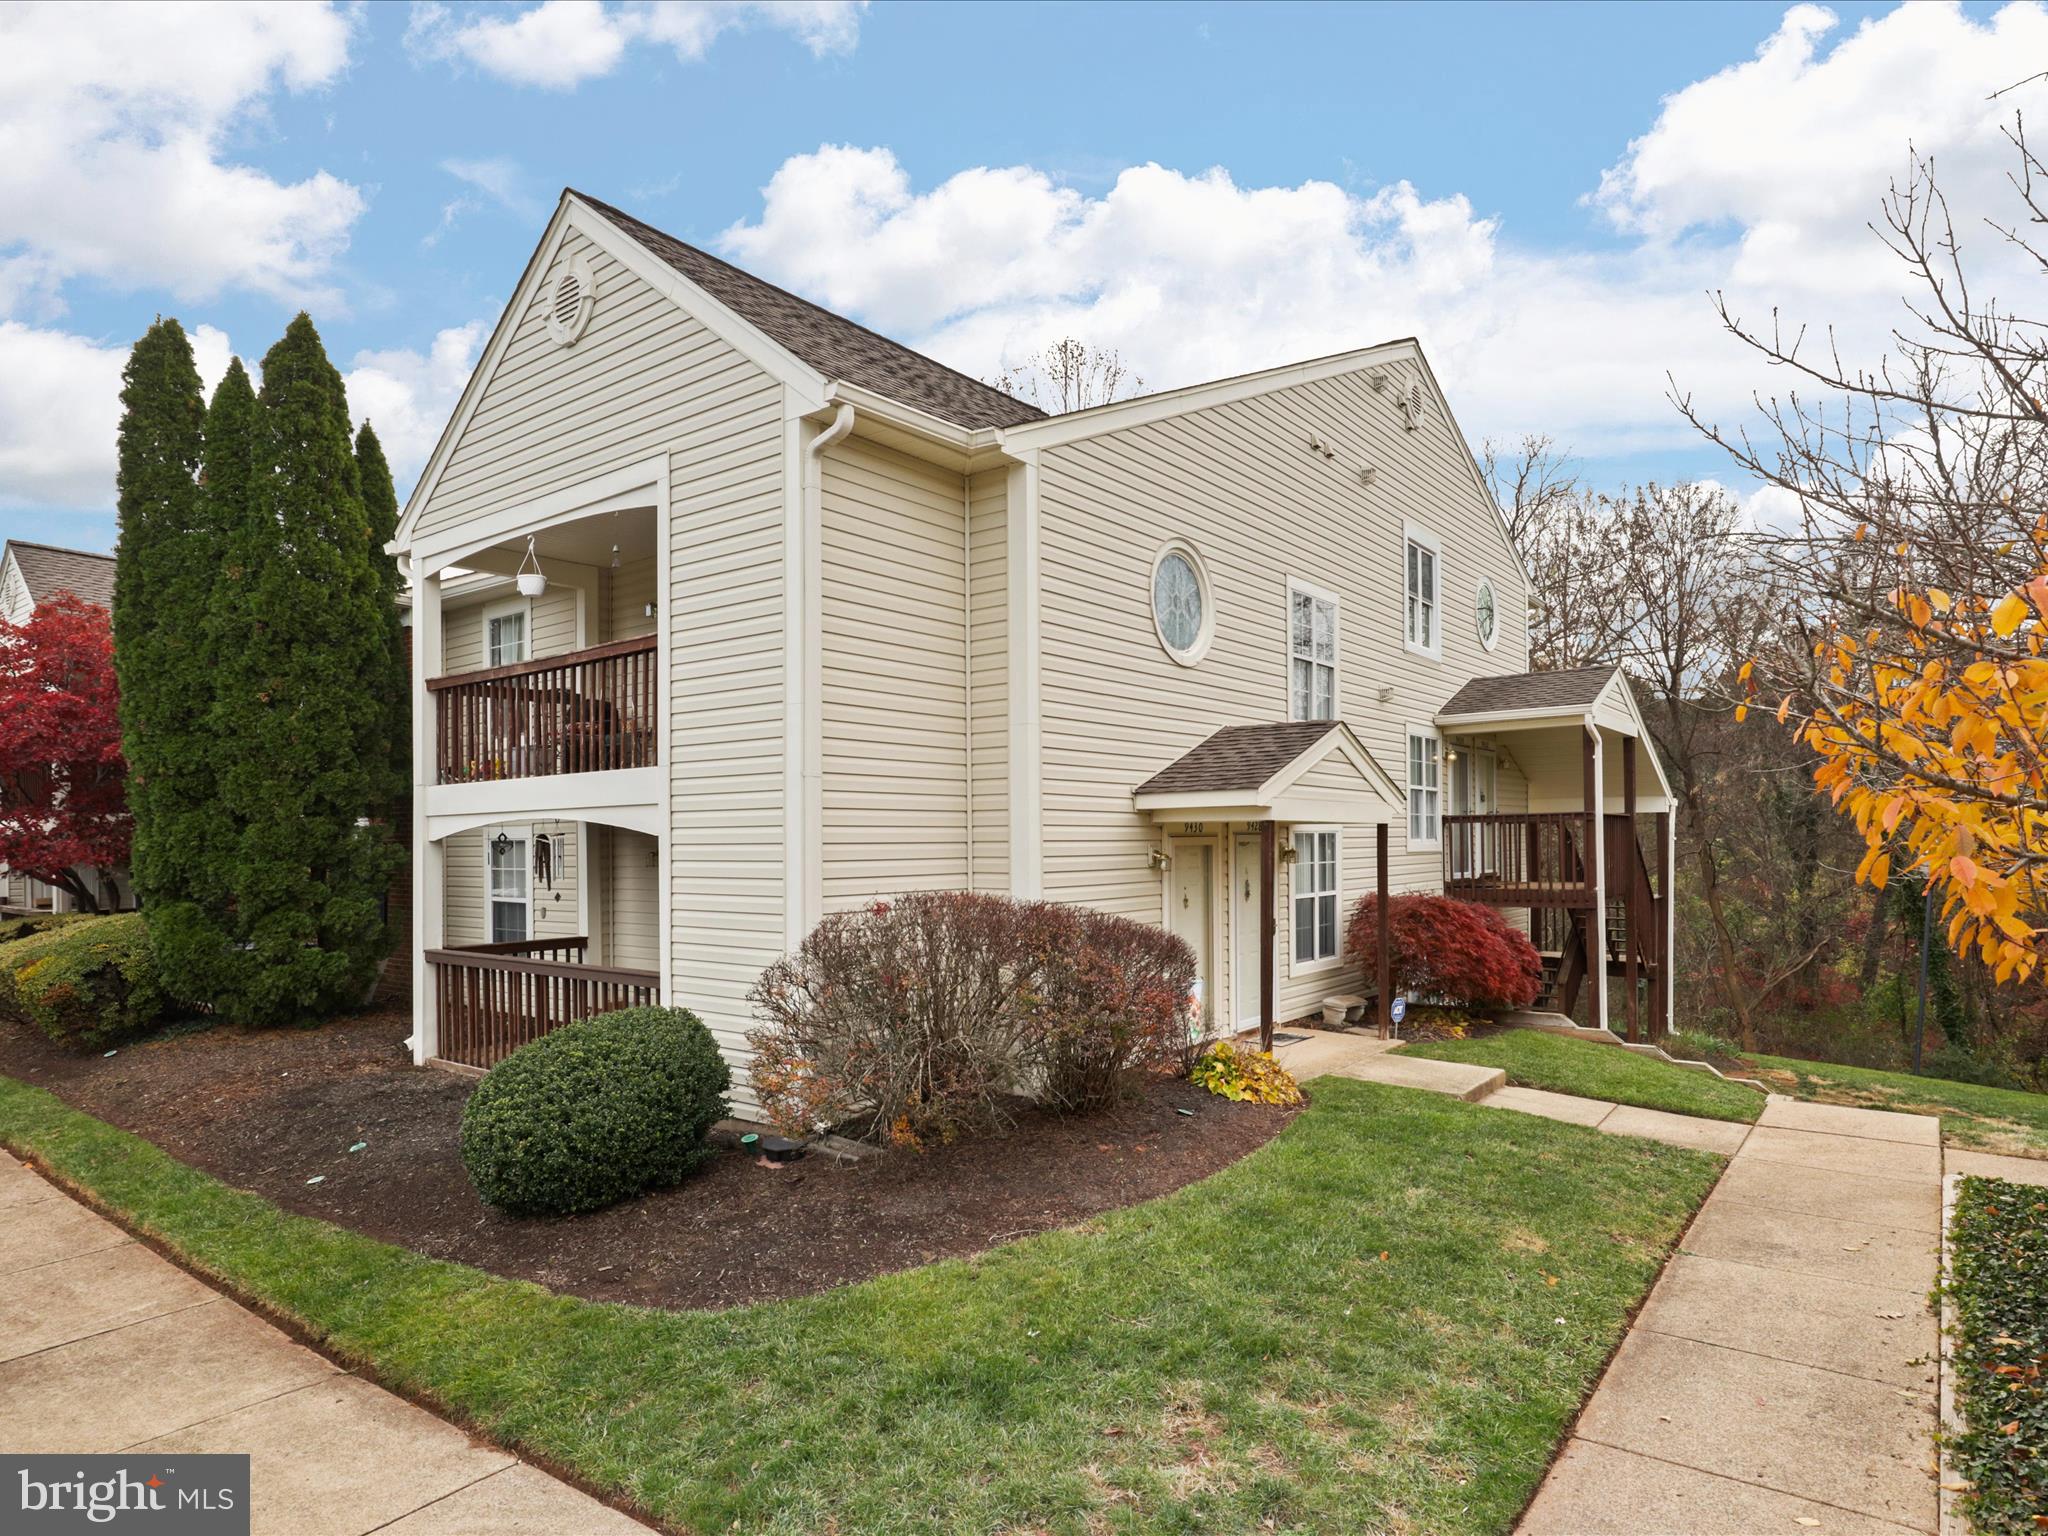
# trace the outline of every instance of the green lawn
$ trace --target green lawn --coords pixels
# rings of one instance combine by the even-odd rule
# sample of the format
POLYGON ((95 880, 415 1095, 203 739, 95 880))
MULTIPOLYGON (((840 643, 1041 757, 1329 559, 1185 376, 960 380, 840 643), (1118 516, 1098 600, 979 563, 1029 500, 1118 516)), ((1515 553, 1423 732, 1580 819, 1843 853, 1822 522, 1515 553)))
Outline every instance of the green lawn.
POLYGON ((1807 1100, 1940 1115, 1944 1137, 1954 1144, 2017 1155, 2048 1157, 2048 1095, 1968 1084, 1901 1073, 1772 1056, 1745 1054, 1743 1058, 1772 1090, 1807 1100))
POLYGON ((131 1223, 382 1378, 687 1529, 783 1533, 1237 1531, 1507 1533, 1638 1302, 1721 1165, 1701 1154, 1343 1079, 1317 1082, 1312 1107, 1251 1158, 1170 1197, 999 1249, 803 1299, 716 1314, 659 1312, 565 1298, 278 1211, 31 1087, 0 1077, 0 1142, 38 1159, 131 1223))
POLYGON ((1612 1046, 1519 1029, 1473 1040, 1411 1044, 1401 1048, 1405 1054, 1497 1067, 1505 1070, 1511 1084, 1714 1119, 1753 1123, 1764 1108, 1764 1095, 1751 1088, 1612 1046))

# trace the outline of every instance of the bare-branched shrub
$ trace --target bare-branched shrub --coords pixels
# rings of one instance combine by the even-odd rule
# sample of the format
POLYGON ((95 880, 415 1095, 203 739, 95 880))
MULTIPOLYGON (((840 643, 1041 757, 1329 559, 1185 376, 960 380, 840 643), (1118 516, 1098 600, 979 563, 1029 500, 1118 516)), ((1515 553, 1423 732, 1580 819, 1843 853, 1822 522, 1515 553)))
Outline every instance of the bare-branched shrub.
POLYGON ((920 892, 825 919, 794 953, 766 969, 750 996, 765 1025, 751 1033, 753 1085, 770 1120, 794 1135, 834 1126, 869 1139, 916 1148, 998 1125, 1013 1098, 1028 1095, 1062 1111, 1096 1108, 1127 1093, 1139 1075, 1176 1064, 1188 1037, 1195 960, 1183 942, 1144 924, 1070 907, 964 892, 920 892))

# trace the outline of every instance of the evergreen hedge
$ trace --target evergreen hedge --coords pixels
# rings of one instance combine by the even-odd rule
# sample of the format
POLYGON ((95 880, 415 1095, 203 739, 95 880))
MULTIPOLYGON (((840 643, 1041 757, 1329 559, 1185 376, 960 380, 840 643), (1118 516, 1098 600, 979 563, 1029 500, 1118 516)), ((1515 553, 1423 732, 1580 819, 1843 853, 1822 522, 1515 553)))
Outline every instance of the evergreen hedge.
POLYGON ((147 907, 188 902, 208 863, 195 841, 194 819, 216 802, 207 720, 214 686, 204 627, 220 550, 199 480, 203 456, 205 404, 191 345, 176 319, 158 319, 135 345, 123 374, 123 412, 117 443, 118 530, 112 623, 123 751, 129 767, 128 802, 135 823, 130 862, 134 887, 147 907))
POLYGON ((397 503, 375 433, 353 436, 344 386, 308 316, 299 314, 263 361, 260 395, 237 360, 203 412, 189 345, 174 321, 158 322, 134 349, 124 397, 116 652, 123 693, 124 744, 136 769, 137 883, 168 985, 177 996, 239 1023, 311 1022, 362 1001, 390 944, 382 900, 402 859, 387 826, 410 759, 395 565, 383 547, 396 529, 397 503))
POLYGON ((620 1010, 560 1028, 514 1052, 487 1074, 464 1108, 460 1145, 463 1161, 483 1200, 517 1215, 567 1214, 597 1209, 648 1189, 676 1184, 709 1157, 708 1131, 727 1114, 730 1069, 708 1030, 690 1010, 645 1007, 620 1010))

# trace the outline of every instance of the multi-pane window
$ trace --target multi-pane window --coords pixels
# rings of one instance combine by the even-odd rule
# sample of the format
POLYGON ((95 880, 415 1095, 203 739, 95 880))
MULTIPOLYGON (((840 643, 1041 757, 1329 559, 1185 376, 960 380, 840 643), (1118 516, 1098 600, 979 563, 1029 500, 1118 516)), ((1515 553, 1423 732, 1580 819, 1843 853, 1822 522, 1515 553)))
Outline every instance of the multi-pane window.
POLYGON ((1336 718, 1337 634, 1338 605, 1334 599, 1297 588, 1290 588, 1290 718, 1297 720, 1328 720, 1336 718))
POLYGON ((1294 841, 1295 855, 1293 873, 1294 905, 1294 963, 1298 964, 1335 958, 1338 947, 1338 835, 1336 830, 1296 832, 1294 841))
POLYGON ((522 941, 530 938, 530 877, 527 838, 498 835, 487 842, 490 937, 492 942, 522 941))
POLYGON ((1441 756, 1439 739, 1433 734, 1411 729, 1408 738, 1408 777, 1409 841, 1411 845, 1433 845, 1440 840, 1441 784, 1441 756))
POLYGON ((493 667, 521 662, 527 660, 526 639, 527 613, 522 608, 488 614, 486 621, 486 665, 493 667))
POLYGON ((1438 619, 1439 595, 1439 555, 1434 541, 1411 530, 1405 540, 1405 638, 1408 648, 1434 655, 1440 654, 1440 637, 1438 619))

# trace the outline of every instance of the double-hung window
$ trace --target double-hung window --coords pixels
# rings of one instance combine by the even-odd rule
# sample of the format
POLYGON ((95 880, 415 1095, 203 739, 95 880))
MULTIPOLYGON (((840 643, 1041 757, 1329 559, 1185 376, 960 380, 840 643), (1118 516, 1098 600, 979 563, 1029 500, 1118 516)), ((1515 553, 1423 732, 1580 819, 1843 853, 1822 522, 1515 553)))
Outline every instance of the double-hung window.
POLYGON ((1337 712, 1338 603, 1335 597, 1295 582, 1289 582, 1290 718, 1299 721, 1336 719, 1337 712))
POLYGON ((1434 847, 1440 843, 1441 813, 1441 741, 1433 730, 1410 726, 1408 733, 1408 775, 1409 843, 1411 847, 1434 847))
POLYGON ((529 839, 524 835, 515 836, 506 833, 492 836, 486 842, 490 937, 493 943, 528 940, 531 936, 529 839))
POLYGON ((527 648, 528 609, 524 598, 511 603, 491 605, 484 612, 485 666, 494 667, 522 662, 528 659, 527 648))
POLYGON ((1441 549, 1438 541, 1424 530, 1410 524, 1404 535, 1404 645, 1406 649, 1435 658, 1441 658, 1442 642, 1440 625, 1441 549))
POLYGON ((1335 830, 1298 830, 1294 837, 1293 897, 1294 909, 1294 938, 1293 963, 1297 966, 1336 959, 1338 953, 1339 833, 1335 830))

